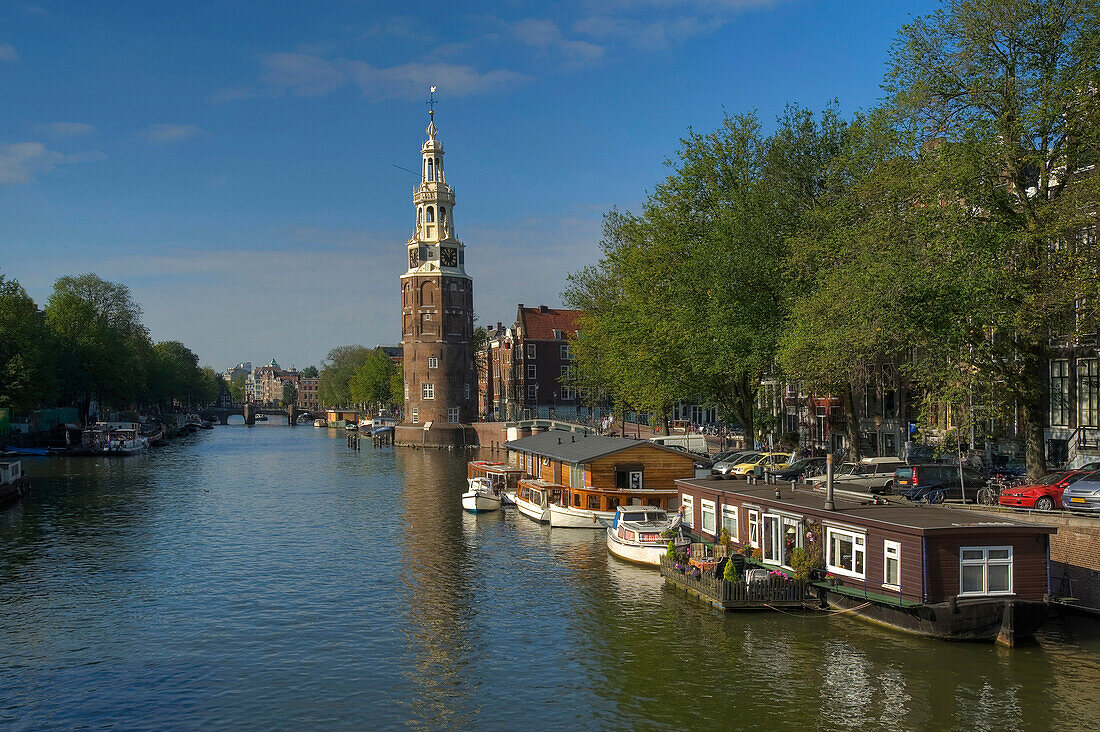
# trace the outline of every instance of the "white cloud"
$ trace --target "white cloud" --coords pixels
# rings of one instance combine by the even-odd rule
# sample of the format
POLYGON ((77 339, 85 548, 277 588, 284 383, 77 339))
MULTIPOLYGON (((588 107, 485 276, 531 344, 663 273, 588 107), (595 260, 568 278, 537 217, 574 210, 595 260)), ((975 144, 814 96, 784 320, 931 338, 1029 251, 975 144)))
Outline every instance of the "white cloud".
POLYGON ((94 132, 95 128, 89 124, 77 122, 54 122, 40 125, 39 129, 48 134, 60 137, 75 137, 87 135, 94 132))
POLYGON ((513 71, 500 69, 481 72, 471 66, 441 62, 416 62, 387 67, 377 67, 362 61, 341 59, 328 59, 303 53, 277 53, 261 56, 260 84, 222 90, 213 96, 213 101, 230 101, 238 99, 276 96, 285 93, 303 97, 314 97, 329 94, 348 84, 356 85, 365 97, 375 100, 394 99, 421 99, 429 85, 437 85, 450 96, 466 96, 501 90, 526 81, 528 77, 513 71))
POLYGON ((22 142, 0 145, 0 185, 24 184, 30 182, 37 174, 50 171, 59 165, 103 160, 107 157, 99 151, 90 151, 66 154, 48 148, 43 142, 22 142))
POLYGON ((599 60, 603 54, 603 47, 586 41, 576 40, 567 40, 563 35, 558 25, 552 21, 539 19, 525 19, 512 24, 512 33, 521 42, 538 49, 559 52, 567 63, 574 66, 585 65, 599 60))
POLYGON ((473 95, 497 91, 517 85, 529 79, 525 75, 509 70, 494 70, 482 73, 469 66, 445 63, 410 63, 384 68, 375 67, 363 62, 348 62, 347 67, 349 75, 365 96, 374 99, 400 98, 413 100, 422 98, 428 85, 437 85, 443 93, 453 97, 473 95))
POLYGON ((150 125, 140 134, 148 143, 156 145, 163 145, 181 142, 192 138, 201 132, 200 128, 192 124, 159 123, 150 125))
POLYGON ((18 55, 14 47, 10 44, 3 43, 5 44, 0 44, 0 62, 15 62, 19 60, 18 55))

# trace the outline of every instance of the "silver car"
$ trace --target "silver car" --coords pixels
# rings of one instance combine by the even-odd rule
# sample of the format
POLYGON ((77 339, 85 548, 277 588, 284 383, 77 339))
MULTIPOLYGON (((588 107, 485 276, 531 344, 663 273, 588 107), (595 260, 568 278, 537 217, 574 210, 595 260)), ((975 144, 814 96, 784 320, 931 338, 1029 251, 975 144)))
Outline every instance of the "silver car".
POLYGON ((1083 477, 1079 480, 1065 488, 1062 495, 1062 507, 1069 510, 1080 511, 1100 512, 1100 470, 1083 477))
POLYGON ((751 450, 743 451, 732 451, 715 456, 719 458, 711 467, 711 474, 727 476, 733 467, 745 461, 742 459, 748 455, 756 454, 758 452, 751 450))

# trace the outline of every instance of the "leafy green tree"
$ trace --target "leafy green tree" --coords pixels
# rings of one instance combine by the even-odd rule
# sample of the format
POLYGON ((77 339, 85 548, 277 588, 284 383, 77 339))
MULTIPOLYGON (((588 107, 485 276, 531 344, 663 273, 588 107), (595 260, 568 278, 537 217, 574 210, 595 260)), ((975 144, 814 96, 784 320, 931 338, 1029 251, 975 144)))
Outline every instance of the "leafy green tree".
POLYGON ((56 397, 57 387, 51 339, 42 315, 33 301, 17 281, 0 275, 0 406, 28 410, 56 397))
POLYGON ((243 373, 238 373, 233 375, 228 385, 231 401, 236 404, 243 404, 245 400, 245 388, 246 378, 243 373))
POLYGON ((335 348, 331 350, 322 366, 318 388, 318 399, 324 406, 346 406, 354 403, 349 384, 357 369, 364 364, 372 351, 360 345, 349 345, 335 348))
POLYGON ((350 382, 349 387, 352 398, 355 403, 371 405, 373 407, 383 407, 393 403, 395 395, 392 390, 394 374, 397 370, 397 365, 380 347, 372 350, 366 360, 355 372, 350 382))
POLYGON ((304 378, 318 378, 319 372, 316 366, 311 365, 304 368, 301 372, 301 376, 304 378))
POLYGON ((915 286, 929 293, 923 308, 914 315, 925 334, 916 367, 927 389, 950 395, 973 384, 978 374, 1010 415, 1015 406, 1022 426, 1029 474, 1035 478, 1045 472, 1042 425, 1043 370, 1052 338, 1072 339, 1078 326, 1097 322, 1097 237, 1084 234, 1094 225, 1100 178, 1093 174, 1100 142, 1100 75, 1100 5, 1093 0, 954 0, 940 10, 901 29, 886 84, 901 123, 919 135, 925 144, 915 156, 912 178, 920 186, 909 209, 911 226, 929 265, 915 286))
POLYGON ((282 401, 283 405, 291 405, 297 403, 298 391, 297 386, 293 383, 289 381, 284 381, 282 388, 282 401))
POLYGON ((58 342, 67 373, 63 376, 71 387, 84 393, 69 393, 72 398, 82 397, 86 405, 94 396, 105 406, 129 406, 147 389, 147 366, 153 354, 147 331, 141 320, 141 311, 125 285, 109 282, 91 273, 77 277, 63 277, 56 281, 45 310, 46 321, 58 342))

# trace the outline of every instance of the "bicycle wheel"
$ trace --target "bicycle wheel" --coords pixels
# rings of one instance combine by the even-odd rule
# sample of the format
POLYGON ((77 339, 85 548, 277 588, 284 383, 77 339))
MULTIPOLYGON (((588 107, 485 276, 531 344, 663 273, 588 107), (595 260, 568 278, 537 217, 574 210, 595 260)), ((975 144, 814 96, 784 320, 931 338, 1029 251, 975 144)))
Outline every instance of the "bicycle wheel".
POLYGON ((981 488, 977 493, 977 502, 980 504, 989 506, 996 505, 998 497, 996 493, 992 488, 981 488))

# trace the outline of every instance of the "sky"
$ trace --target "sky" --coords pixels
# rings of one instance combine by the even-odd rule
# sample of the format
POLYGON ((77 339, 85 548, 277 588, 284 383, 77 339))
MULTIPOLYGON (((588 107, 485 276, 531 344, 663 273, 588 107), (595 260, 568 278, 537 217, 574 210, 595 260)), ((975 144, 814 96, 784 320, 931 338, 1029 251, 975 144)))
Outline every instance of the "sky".
POLYGON ((757 111, 767 130, 790 102, 816 111, 835 100, 844 115, 874 106, 898 28, 936 3, 835 0, 582 0, 574 2, 294 2, 290 0, 61 2, 0 2, 0 273, 18 280, 42 307, 57 277, 91 272, 130 287, 154 340, 182 340, 205 364, 223 369, 240 361, 319 366, 331 347, 355 343, 369 346, 399 342, 399 280, 416 217, 411 198, 420 163, 429 85, 437 85, 436 121, 456 202, 453 219, 475 287, 475 309, 480 323, 514 322, 517 304, 559 306, 568 274, 598 261, 602 214, 614 207, 635 211, 660 179, 688 128, 709 132, 728 114, 757 111))

